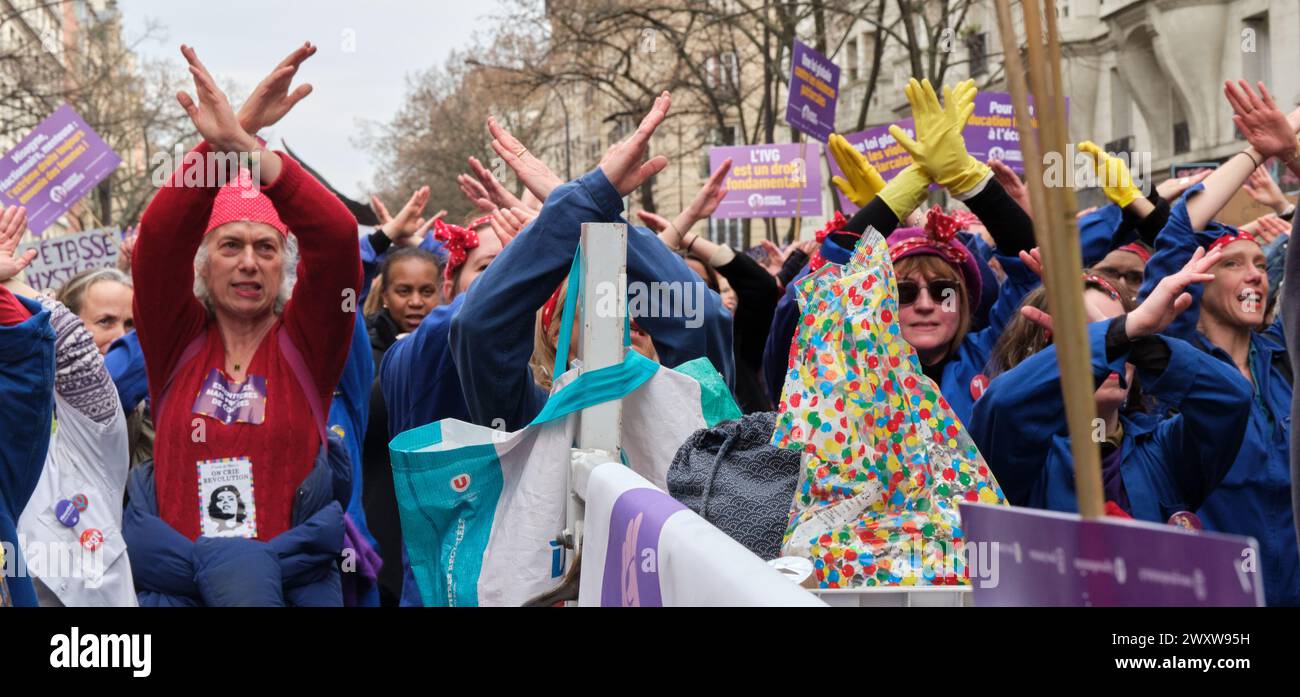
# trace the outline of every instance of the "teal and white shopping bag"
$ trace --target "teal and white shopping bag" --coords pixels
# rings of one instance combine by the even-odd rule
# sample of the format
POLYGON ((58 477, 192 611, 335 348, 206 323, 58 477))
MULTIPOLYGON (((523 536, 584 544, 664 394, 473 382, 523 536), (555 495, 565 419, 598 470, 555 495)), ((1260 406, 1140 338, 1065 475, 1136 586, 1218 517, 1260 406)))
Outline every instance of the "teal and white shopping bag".
POLYGON ((630 349, 625 331, 623 363, 596 370, 562 372, 582 277, 577 258, 571 271, 558 344, 555 388, 540 414, 526 427, 511 434, 455 420, 443 420, 399 434, 390 444, 394 481, 405 544, 425 606, 516 606, 552 588, 565 569, 563 553, 556 541, 564 529, 569 487, 570 459, 578 413, 588 407, 622 398, 622 459, 632 470, 662 489, 674 454, 691 434, 724 418, 740 417, 721 377, 705 359, 693 361, 680 372, 668 369, 630 349))

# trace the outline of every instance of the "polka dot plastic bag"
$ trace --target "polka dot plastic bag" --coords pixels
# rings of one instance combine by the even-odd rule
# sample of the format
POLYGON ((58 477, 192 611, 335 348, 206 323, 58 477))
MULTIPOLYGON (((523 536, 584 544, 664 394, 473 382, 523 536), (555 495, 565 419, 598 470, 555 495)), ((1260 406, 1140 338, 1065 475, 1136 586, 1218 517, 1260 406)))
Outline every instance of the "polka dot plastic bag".
POLYGON ((913 348, 903 340, 899 324, 896 282, 886 243, 877 231, 869 229, 859 242, 848 265, 829 264, 802 280, 796 292, 802 314, 792 346, 772 444, 802 452, 802 469, 782 550, 784 555, 811 558, 820 588, 968 584, 958 503, 964 501, 1006 505, 1004 495, 967 432, 933 382, 924 375, 913 348))

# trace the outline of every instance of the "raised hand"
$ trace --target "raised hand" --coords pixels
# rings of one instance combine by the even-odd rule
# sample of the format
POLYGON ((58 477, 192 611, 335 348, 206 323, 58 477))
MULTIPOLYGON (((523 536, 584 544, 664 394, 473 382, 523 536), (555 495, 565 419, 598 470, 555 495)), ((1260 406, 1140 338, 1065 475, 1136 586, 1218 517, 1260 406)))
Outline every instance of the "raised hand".
POLYGON ((135 245, 138 237, 137 228, 134 226, 128 226, 123 232, 123 238, 119 245, 119 253, 116 263, 116 267, 124 273, 130 273, 135 245))
POLYGON ((238 111, 238 121, 248 134, 253 134, 278 122, 299 102, 310 94, 313 88, 310 84, 302 84, 290 93, 289 88, 295 75, 302 63, 316 53, 317 47, 309 42, 305 42, 277 65, 268 76, 259 83, 238 111))
POLYGON ((1280 188, 1265 168, 1261 165, 1253 171, 1243 186, 1249 196, 1257 202, 1268 207, 1280 215, 1285 212, 1289 204, 1280 188))
POLYGON ((762 265, 772 276, 777 276, 789 255, 795 248, 792 244, 788 251, 784 251, 768 239, 763 239, 760 243, 766 254, 766 260, 762 265))
POLYGON ((995 178, 1011 198, 1019 204, 1022 209, 1032 216, 1032 209, 1028 189, 1015 171, 999 159, 991 159, 987 163, 995 178))
POLYGON ((969 155, 962 132, 973 112, 975 91, 972 83, 961 83, 956 88, 944 87, 945 105, 941 107, 933 88, 927 80, 921 83, 912 78, 905 91, 912 106, 918 140, 913 140, 898 126, 891 126, 890 133, 911 155, 914 161, 935 181, 957 196, 972 190, 990 174, 989 168, 969 155))
POLYGON ((682 217, 688 216, 692 219, 689 225, 679 226, 679 229, 688 229, 693 226, 695 222, 709 218, 716 210, 721 201, 726 195, 727 191, 724 184, 733 162, 731 158, 727 158, 713 173, 697 193, 691 204, 682 212, 682 217))
POLYGON ((257 149, 257 143, 242 127, 225 95, 207 69, 199 60, 193 48, 183 45, 181 51, 189 66, 189 70, 194 80, 198 103, 183 91, 177 93, 177 100, 204 139, 219 152, 251 152, 257 149))
POLYGON ((1221 251, 1206 253, 1203 248, 1198 248, 1187 264, 1178 272, 1163 278, 1142 304, 1127 315, 1125 329, 1130 338, 1155 335, 1164 330, 1175 318, 1192 304, 1193 298, 1185 291, 1191 284, 1212 281, 1215 276, 1208 272, 1221 258, 1221 251))
POLYGON ((1127 164, 1121 159, 1108 154, 1093 142, 1083 141, 1077 145, 1078 150, 1091 156, 1104 193, 1111 202, 1123 208, 1128 206, 1134 201, 1143 197, 1142 191, 1135 185, 1127 164))
POLYGON ((1040 279, 1044 279, 1040 249, 1036 247, 1028 251, 1023 250, 1019 252, 1019 257, 1028 269, 1037 275, 1040 279))
POLYGON ((490 201, 498 208, 505 209, 524 206, 519 198, 505 188, 487 168, 476 158, 471 156, 468 160, 471 171, 485 190, 490 201))
POLYGON ((1225 95, 1234 111, 1233 121, 1237 128, 1264 158, 1276 156, 1289 163, 1300 156, 1300 145, 1296 138, 1296 128, 1278 107, 1262 82, 1258 84, 1259 94, 1255 93, 1245 81, 1241 79, 1236 86, 1231 82, 1225 82, 1225 95))
MULTIPOLYGON (((525 146, 496 121, 495 117, 489 117, 487 124, 493 139, 490 146, 515 173, 520 182, 541 201, 545 201, 551 192, 564 182, 539 159, 532 155, 525 146)), ((517 201, 513 205, 523 206, 517 201)))
POLYGON ((664 120, 671 105, 671 96, 666 90, 656 99, 652 108, 632 135, 622 142, 616 144, 609 149, 599 164, 602 171, 620 195, 627 196, 648 179, 664 169, 669 162, 665 156, 658 156, 642 163, 648 149, 650 137, 664 120))
MULTIPOLYGON (((381 222, 381 230, 396 244, 403 244, 411 239, 425 222, 421 215, 430 197, 430 190, 428 186, 423 186, 415 191, 407 202, 395 217, 389 217, 381 222)), ((376 198, 372 200, 372 205, 379 200, 376 198)), ((383 209, 383 204, 379 201, 379 206, 383 209)), ((384 208, 385 218, 388 211, 384 208)))
POLYGON ((477 179, 469 175, 462 174, 457 176, 458 187, 464 196, 482 213, 490 213, 497 208, 490 199, 486 190, 477 179))
POLYGON ((1156 186, 1156 190, 1161 199, 1168 201, 1174 201, 1181 197, 1186 190, 1205 180, 1214 170, 1210 169, 1203 169, 1191 174, 1177 178, 1170 178, 1156 186))
MULTIPOLYGON (((664 217, 656 213, 642 210, 636 213, 637 217, 644 223, 646 227, 657 234, 662 234, 669 229, 670 221, 664 217)), ((675 245, 670 245, 670 247, 675 247, 675 245)))
POLYGON ((502 208, 497 211, 510 232, 515 236, 530 224, 537 217, 537 212, 530 210, 521 206, 517 206, 512 208, 502 208))
POLYGON ((407 237, 403 242, 394 241, 394 244, 402 244, 402 246, 419 246, 423 241, 428 232, 439 220, 443 220, 447 214, 447 210, 439 210, 436 214, 427 219, 420 218, 417 222, 418 226, 411 236, 407 237))
POLYGON ((1269 245, 1281 235, 1290 234, 1291 224, 1283 220, 1275 214, 1268 214, 1240 227, 1240 230, 1251 233, 1261 245, 1269 245))
POLYGON ((870 164, 866 157, 838 134, 832 134, 828 146, 832 156, 844 175, 843 177, 833 177, 832 182, 843 194, 848 199, 861 208, 865 206, 885 187, 886 183, 874 166, 870 164))
POLYGON ((26 268, 38 254, 37 250, 30 249, 19 255, 15 255, 16 248, 27 227, 27 214, 24 206, 10 206, 0 213, 0 282, 8 281, 26 268))

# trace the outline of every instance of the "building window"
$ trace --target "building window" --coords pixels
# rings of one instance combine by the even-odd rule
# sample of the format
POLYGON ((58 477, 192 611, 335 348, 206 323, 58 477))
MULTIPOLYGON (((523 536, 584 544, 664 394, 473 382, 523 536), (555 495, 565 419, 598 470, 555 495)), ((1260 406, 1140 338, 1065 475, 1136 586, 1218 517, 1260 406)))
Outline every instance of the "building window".
POLYGON ((743 238, 742 219, 710 219, 708 233, 710 241, 736 249, 743 249, 743 238))
POLYGON ((988 69, 987 62, 987 33, 980 32, 967 35, 966 42, 969 58, 970 73, 972 77, 986 74, 988 69))
POLYGON ((734 52, 725 52, 708 56, 705 63, 706 81, 709 88, 716 89, 736 90, 738 85, 738 58, 734 52))
POLYGON ((1191 150, 1189 125, 1185 120, 1174 124, 1173 133, 1174 148, 1175 154, 1183 154, 1191 150))
POLYGON ((1270 53, 1270 33, 1268 16, 1266 12, 1244 20, 1242 41, 1243 57, 1243 71, 1245 79, 1250 83, 1261 82, 1271 84, 1270 53))
MULTIPOLYGON (((1133 101, 1130 97, 1128 90, 1117 69, 1111 69, 1110 77, 1111 136, 1114 142, 1132 139, 1134 134, 1132 120, 1133 101)), ((1107 150, 1111 152, 1119 152, 1108 145, 1107 150)))
POLYGON ((846 45, 846 60, 848 76, 850 81, 856 81, 860 79, 859 71, 858 50, 858 41, 856 37, 849 40, 846 45))

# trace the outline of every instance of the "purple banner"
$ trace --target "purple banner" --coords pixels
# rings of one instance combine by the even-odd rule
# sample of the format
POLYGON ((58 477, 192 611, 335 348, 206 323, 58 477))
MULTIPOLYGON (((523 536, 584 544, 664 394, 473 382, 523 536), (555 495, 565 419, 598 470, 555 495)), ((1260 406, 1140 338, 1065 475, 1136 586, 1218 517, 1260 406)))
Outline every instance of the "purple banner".
POLYGON ((840 69, 834 62, 814 49, 796 40, 792 49, 791 65, 792 69, 786 115, 786 121, 794 128, 825 143, 835 128, 835 119, 840 69))
POLYGON ((712 217, 716 219, 757 218, 819 217, 822 213, 822 176, 819 164, 821 144, 815 143, 716 147, 710 149, 710 170, 717 169, 728 157, 734 161, 725 183, 727 193, 712 217))
POLYGON ((662 607, 662 599, 658 576, 659 560, 659 537, 665 522, 673 515, 687 508, 660 490, 648 488, 635 488, 622 493, 612 506, 600 603, 604 607, 662 607))
MULTIPOLYGON (((991 159, 1000 159, 1019 174, 1024 174, 1023 159, 1011 96, 1007 93, 995 92, 980 92, 975 98, 974 111, 963 132, 968 152, 979 161, 986 162, 991 159)), ((869 162, 880 171, 881 175, 887 182, 912 162, 911 157, 888 133, 889 124, 844 136, 848 142, 866 155, 869 162)), ((910 117, 896 123, 911 137, 915 137, 914 121, 910 117)), ((858 209, 835 189, 846 215, 850 215, 858 209)), ((833 176, 842 176, 842 172, 828 152, 827 158, 833 176)), ((1039 127, 1034 117, 1031 121, 1031 128, 1039 127)), ((1066 98, 1067 119, 1070 101, 1066 98)))
POLYGON ((1085 521, 1076 515, 1037 510, 961 503, 961 512, 976 606, 1263 606, 1263 593, 1258 544, 1251 538, 1188 531, 1178 527, 1112 518, 1085 521))
POLYGON ((117 168, 121 162, 120 158, 85 122, 69 105, 63 105, 43 121, 0 161, 0 201, 6 206, 19 205, 27 207, 29 229, 38 236, 117 168))

